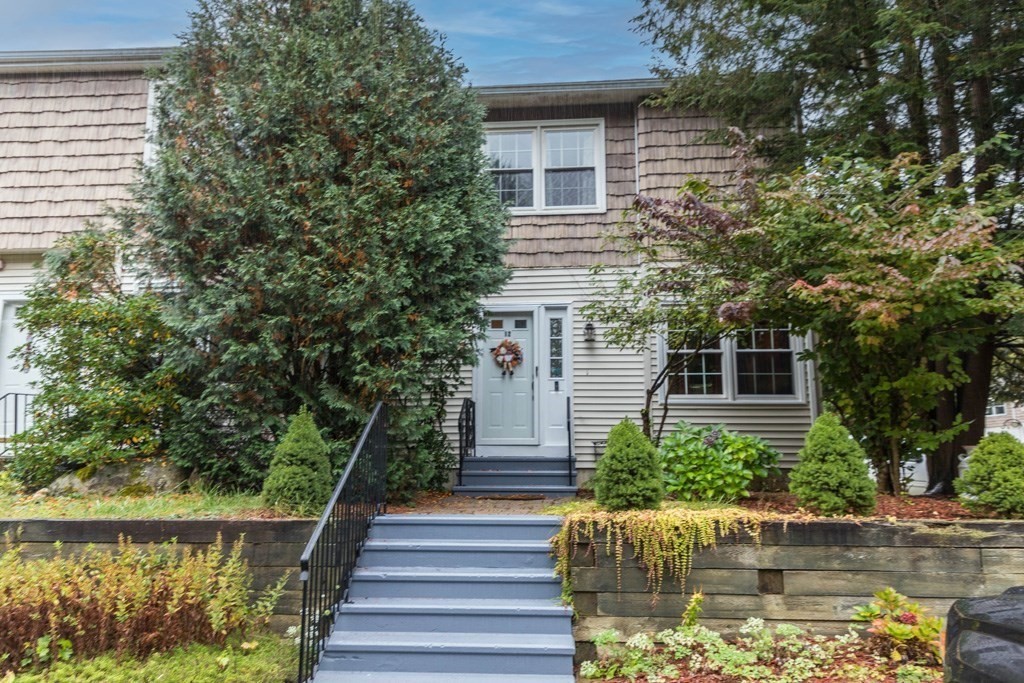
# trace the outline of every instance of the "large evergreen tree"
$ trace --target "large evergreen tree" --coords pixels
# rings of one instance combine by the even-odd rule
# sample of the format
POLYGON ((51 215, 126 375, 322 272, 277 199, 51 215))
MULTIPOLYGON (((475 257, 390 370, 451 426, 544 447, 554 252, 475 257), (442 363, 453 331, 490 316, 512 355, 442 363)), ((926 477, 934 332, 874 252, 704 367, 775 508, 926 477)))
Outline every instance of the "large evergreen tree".
MULTIPOLYGON (((888 160, 911 150, 927 163, 959 158, 962 146, 979 147, 1001 132, 1007 144, 983 146, 970 165, 948 163, 943 183, 951 188, 974 176, 973 200, 983 200, 1001 183, 1019 186, 1024 174, 1024 70, 1024 15, 1018 0, 772 0, 643 0, 643 10, 635 23, 664 57, 657 71, 670 82, 662 102, 667 105, 699 108, 719 115, 728 126, 775 131, 764 151, 777 165, 786 168, 826 154, 844 153, 888 160), (1000 174, 985 172, 1002 166, 1000 174)), ((994 362, 1024 367, 1011 319, 986 317, 961 321, 965 330, 988 328, 994 332, 957 360, 971 379, 943 392, 939 404, 930 416, 938 431, 949 430, 962 417, 969 427, 939 447, 928 460, 932 490, 948 490, 956 471, 956 452, 980 439, 994 362)), ((1020 230, 1019 204, 999 216, 1003 230, 1020 230)), ((933 369, 952 378, 958 371, 940 361, 933 369)), ((996 366, 998 377, 1014 375, 996 366)))
POLYGON ((185 340, 167 356, 175 369, 196 383, 182 404, 183 422, 170 439, 172 455, 225 485, 255 487, 263 477, 271 448, 290 415, 306 403, 339 452, 355 437, 375 401, 387 398, 397 405, 393 413, 392 488, 400 491, 426 484, 437 469, 423 451, 445 396, 461 365, 472 362, 474 338, 481 321, 478 298, 498 290, 504 281, 503 213, 482 167, 482 109, 463 85, 464 69, 402 0, 201 0, 190 27, 158 78, 156 154, 134 191, 138 207, 121 214, 123 226, 142 237, 137 260, 168 286, 169 323, 185 340))

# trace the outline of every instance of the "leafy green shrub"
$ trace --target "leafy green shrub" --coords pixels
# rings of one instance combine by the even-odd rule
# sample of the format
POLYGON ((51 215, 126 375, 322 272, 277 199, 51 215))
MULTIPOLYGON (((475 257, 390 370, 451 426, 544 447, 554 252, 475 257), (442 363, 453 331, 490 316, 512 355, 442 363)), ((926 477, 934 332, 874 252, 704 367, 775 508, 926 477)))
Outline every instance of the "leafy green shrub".
POLYGON ((268 590, 254 603, 250 602, 251 573, 242 557, 242 541, 236 542, 226 557, 219 539, 203 553, 169 544, 144 550, 122 539, 116 553, 89 547, 77 556, 64 556, 58 544, 55 558, 48 560, 25 560, 17 546, 7 548, 0 558, 0 674, 50 664, 75 657, 91 657, 106 652, 140 657, 194 643, 223 645, 231 634, 243 634, 266 623, 283 588, 284 578, 268 590))
POLYGON ((759 437, 738 434, 726 430, 723 425, 696 427, 681 420, 673 432, 663 440, 658 452, 664 473, 665 487, 668 493, 683 500, 730 501, 749 494, 747 487, 755 477, 764 477, 773 472, 777 472, 778 452, 759 437))
POLYGON ((991 507, 1004 515, 1015 517, 1024 517, 1024 444, 1008 433, 995 433, 984 437, 970 455, 967 468, 962 477, 954 482, 955 489, 963 498, 964 504, 973 508, 991 507))
POLYGON ((655 448, 632 421, 624 419, 609 432, 606 448, 596 467, 595 495, 598 503, 607 510, 652 509, 659 506, 664 496, 663 485, 655 448))
POLYGON ((310 413, 304 406, 292 419, 287 432, 275 449, 269 472, 264 484, 263 497, 267 506, 278 506, 299 512, 322 510, 330 498, 333 488, 333 481, 327 446, 318 431, 310 413))
POLYGON ((870 604, 857 607, 853 619, 862 622, 871 622, 868 629, 870 646, 877 654, 896 662, 923 662, 931 664, 941 663, 943 654, 940 638, 944 623, 940 617, 926 616, 924 608, 891 588, 886 588, 874 594, 875 600, 870 604))
POLYGON ((21 493, 21 485, 11 474, 9 470, 5 468, 6 469, 0 469, 0 495, 7 496, 14 496, 21 493))
POLYGON ((27 303, 19 310, 19 323, 32 341, 16 350, 23 361, 40 371, 39 394, 33 401, 34 425, 14 438, 15 457, 10 472, 29 489, 42 488, 64 470, 161 455, 165 450, 164 427, 177 416, 177 380, 160 363, 171 334, 162 319, 162 302, 155 293, 128 294, 123 291, 117 269, 117 255, 124 245, 122 237, 94 229, 63 238, 44 258, 44 269, 37 283, 29 290, 27 303))
POLYGON ((834 414, 823 414, 816 421, 806 436, 805 445, 799 454, 799 462, 790 474, 789 488, 797 497, 799 504, 815 508, 825 515, 841 515, 849 512, 866 513, 874 510, 876 486, 869 475, 865 452, 834 414))

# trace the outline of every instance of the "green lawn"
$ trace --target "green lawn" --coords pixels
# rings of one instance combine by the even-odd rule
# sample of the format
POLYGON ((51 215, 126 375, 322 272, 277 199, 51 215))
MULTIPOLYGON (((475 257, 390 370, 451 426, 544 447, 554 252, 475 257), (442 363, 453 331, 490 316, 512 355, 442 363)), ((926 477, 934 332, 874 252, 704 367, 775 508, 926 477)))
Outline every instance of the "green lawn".
POLYGON ((13 494, 0 494, 0 507, 3 517, 15 519, 44 519, 57 518, 80 519, 252 519, 285 518, 290 516, 265 506, 258 494, 220 494, 190 493, 186 494, 167 494, 138 497, 114 496, 97 496, 37 497, 13 494))

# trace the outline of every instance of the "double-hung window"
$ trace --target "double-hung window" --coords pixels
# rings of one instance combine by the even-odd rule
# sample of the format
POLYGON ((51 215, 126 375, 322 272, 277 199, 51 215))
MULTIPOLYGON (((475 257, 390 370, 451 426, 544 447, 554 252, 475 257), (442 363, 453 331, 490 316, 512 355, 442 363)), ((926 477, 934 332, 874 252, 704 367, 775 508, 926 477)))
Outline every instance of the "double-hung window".
POLYGON ((488 158, 489 170, 502 203, 514 214, 539 213, 576 213, 605 211, 604 133, 602 120, 588 120, 521 124, 489 124, 484 150, 488 158))
POLYGON ((712 400, 745 402, 772 401, 804 401, 801 369, 796 357, 802 346, 802 340, 791 333, 790 329, 762 326, 743 330, 717 340, 695 342, 693 333, 671 332, 665 337, 663 361, 677 360, 679 367, 668 376, 665 391, 667 399, 672 402, 698 402, 712 400))

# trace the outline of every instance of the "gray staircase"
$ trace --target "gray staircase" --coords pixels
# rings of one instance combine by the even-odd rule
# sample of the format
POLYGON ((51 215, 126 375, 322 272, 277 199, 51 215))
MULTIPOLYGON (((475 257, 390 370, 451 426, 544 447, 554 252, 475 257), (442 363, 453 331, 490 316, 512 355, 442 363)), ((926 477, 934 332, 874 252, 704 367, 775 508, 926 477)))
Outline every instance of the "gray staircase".
POLYGON ((571 468, 568 456, 474 456, 463 459, 461 483, 453 488, 453 494, 470 496, 493 495, 493 496, 535 494, 550 497, 571 496, 576 494, 576 472, 571 468))
POLYGON ((378 683, 572 683, 574 645, 570 609, 560 604, 560 581, 556 578, 547 540, 559 530, 560 518, 543 516, 423 515, 384 515, 374 523, 351 580, 348 603, 343 604, 314 679, 316 683, 370 682, 378 683))

